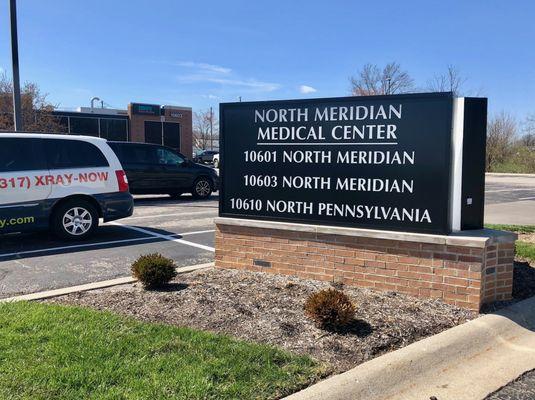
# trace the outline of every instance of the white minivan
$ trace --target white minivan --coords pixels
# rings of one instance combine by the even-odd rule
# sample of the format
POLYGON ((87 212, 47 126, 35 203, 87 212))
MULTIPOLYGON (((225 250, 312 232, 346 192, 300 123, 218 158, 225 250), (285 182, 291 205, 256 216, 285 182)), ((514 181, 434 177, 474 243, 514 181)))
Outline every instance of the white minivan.
POLYGON ((0 133, 0 234, 50 229, 64 239, 84 239, 95 231, 101 217, 105 222, 130 216, 133 212, 133 199, 129 191, 126 175, 117 157, 104 139, 82 136, 71 136, 50 134, 0 133))

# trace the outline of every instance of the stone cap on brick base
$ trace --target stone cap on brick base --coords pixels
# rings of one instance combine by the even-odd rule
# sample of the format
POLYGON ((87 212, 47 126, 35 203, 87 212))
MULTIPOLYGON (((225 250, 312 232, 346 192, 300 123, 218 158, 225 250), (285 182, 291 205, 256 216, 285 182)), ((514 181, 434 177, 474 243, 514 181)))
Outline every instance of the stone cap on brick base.
POLYGON ((423 243, 440 244, 480 248, 484 248, 490 245, 498 243, 513 243, 517 238, 516 234, 509 232, 489 229, 473 230, 457 232, 447 235, 443 235, 390 231, 354 228, 293 223, 259 220, 219 217, 215 219, 215 225, 222 225, 266 229, 271 229, 301 232, 307 232, 319 234, 328 234, 346 236, 352 236, 423 243))

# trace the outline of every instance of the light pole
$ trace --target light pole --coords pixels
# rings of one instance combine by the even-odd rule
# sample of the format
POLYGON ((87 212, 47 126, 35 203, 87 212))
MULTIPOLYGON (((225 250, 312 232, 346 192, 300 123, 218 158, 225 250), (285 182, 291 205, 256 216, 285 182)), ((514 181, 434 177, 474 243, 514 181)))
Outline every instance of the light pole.
POLYGON ((14 119, 14 131, 20 131, 23 129, 22 122, 21 105, 20 88, 19 69, 18 46, 17 24, 16 7, 16 0, 10 0, 10 13, 11 35, 12 61, 13 81, 13 97, 14 119))

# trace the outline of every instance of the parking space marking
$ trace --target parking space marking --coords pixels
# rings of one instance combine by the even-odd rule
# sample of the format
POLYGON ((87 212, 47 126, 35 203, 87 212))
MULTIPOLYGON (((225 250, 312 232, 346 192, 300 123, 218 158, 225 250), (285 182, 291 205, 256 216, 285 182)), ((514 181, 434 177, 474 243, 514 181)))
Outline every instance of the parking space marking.
MULTIPOLYGON (((151 233, 151 236, 144 237, 102 242, 82 244, 73 245, 31 250, 0 254, 0 258, 33 254, 39 253, 43 253, 80 248, 94 247, 98 246, 107 245, 119 244, 131 242, 142 241, 152 241, 158 238, 151 233)), ((188 232, 171 235, 168 237, 177 236, 184 236, 209 233, 216 232, 213 230, 204 230, 202 231, 198 231, 188 232)), ((192 243, 187 241, 183 242, 192 243)), ((124 226, 123 224, 118 226, 124 226)))
POLYGON ((527 197, 523 198, 519 198, 518 200, 522 201, 525 200, 531 200, 535 199, 535 197, 527 197))
POLYGON ((158 233, 145 229, 134 226, 128 225, 123 225, 119 223, 114 222, 110 222, 110 224, 122 227, 129 229, 159 238, 178 243, 198 248, 212 252, 215 252, 215 248, 177 238, 172 235, 166 235, 158 233))
POLYGON ((212 229, 211 230, 195 231, 191 232, 187 232, 179 234, 174 234, 169 236, 183 236, 199 234, 212 233, 216 231, 212 229))
POLYGON ((505 189, 487 190, 486 189, 485 193, 499 193, 504 192, 523 191, 530 191, 535 190, 531 187, 524 187, 526 188, 521 188, 505 189))
POLYGON ((184 212, 178 213, 162 214, 139 216, 132 217, 128 217, 127 220, 145 219, 152 218, 158 218, 176 216, 183 216, 187 215, 187 216, 191 215, 204 214, 212 212, 217 212, 217 209, 214 208, 214 209, 203 211, 189 212, 188 211, 186 215, 184 212))
POLYGON ((68 246, 64 246, 48 248, 15 252, 3 254, 0 254, 0 258, 5 257, 9 257, 19 255, 25 255, 46 252, 50 252, 78 248, 93 247, 97 246, 114 244, 118 244, 137 241, 150 240, 154 240, 156 237, 144 237, 140 238, 135 238, 103 242, 82 244, 68 246))

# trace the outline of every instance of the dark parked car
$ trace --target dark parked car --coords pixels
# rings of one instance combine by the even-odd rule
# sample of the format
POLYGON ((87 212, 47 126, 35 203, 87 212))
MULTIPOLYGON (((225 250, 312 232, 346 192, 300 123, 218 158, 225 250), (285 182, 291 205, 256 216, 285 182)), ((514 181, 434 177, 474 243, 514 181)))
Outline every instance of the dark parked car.
POLYGON ((219 153, 218 151, 208 150, 204 150, 200 152, 195 156, 194 161, 198 163, 213 163, 213 156, 219 153))
POLYGON ((215 170, 195 163, 189 160, 183 155, 167 147, 153 144, 122 142, 107 142, 118 157, 126 173, 129 182, 130 192, 134 194, 168 194, 176 198, 187 191, 197 198, 208 198, 212 192, 218 190, 219 178, 215 170))

